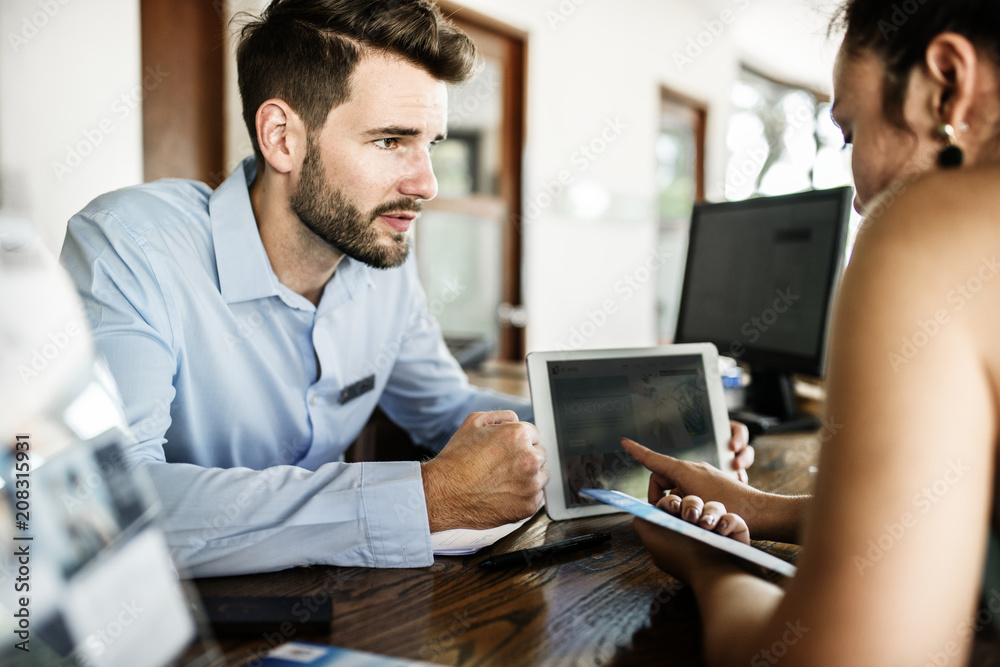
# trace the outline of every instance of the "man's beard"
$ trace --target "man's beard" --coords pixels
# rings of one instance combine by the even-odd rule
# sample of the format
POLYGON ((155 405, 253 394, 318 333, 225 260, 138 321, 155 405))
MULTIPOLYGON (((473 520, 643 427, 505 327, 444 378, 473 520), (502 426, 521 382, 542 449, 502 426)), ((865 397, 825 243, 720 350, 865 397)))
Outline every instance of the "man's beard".
POLYGON ((402 198, 381 204, 366 215, 350 202, 342 192, 334 189, 328 184, 318 150, 310 139, 299 181, 290 199, 291 209, 306 227, 329 245, 345 255, 372 267, 383 269, 400 266, 408 258, 409 246, 405 232, 391 232, 392 243, 387 245, 380 242, 380 236, 374 224, 378 217, 386 213, 405 211, 420 212, 420 202, 412 199, 402 198))

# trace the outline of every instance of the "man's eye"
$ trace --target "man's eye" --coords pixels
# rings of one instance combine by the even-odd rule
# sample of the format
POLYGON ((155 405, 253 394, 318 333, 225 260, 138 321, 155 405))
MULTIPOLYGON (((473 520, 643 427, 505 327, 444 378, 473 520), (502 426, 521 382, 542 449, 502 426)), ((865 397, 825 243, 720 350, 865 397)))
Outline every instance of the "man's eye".
POLYGON ((388 149, 395 148, 398 144, 398 140, 395 138, 385 138, 374 141, 374 143, 381 148, 388 149))

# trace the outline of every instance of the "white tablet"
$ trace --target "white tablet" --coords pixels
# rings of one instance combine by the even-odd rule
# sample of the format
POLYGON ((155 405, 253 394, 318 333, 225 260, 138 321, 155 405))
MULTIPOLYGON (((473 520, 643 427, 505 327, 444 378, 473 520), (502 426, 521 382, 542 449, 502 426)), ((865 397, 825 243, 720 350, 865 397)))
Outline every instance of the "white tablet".
POLYGON ((546 511, 553 521, 621 511, 578 495, 581 488, 605 488, 642 498, 647 497, 649 472, 621 447, 620 439, 625 436, 658 452, 687 460, 708 462, 731 474, 732 454, 728 449, 730 428, 718 363, 718 352, 712 344, 702 343, 631 349, 533 352, 526 359, 536 426, 547 452, 551 478, 545 489, 546 511))
POLYGON ((719 549, 743 561, 761 566, 788 577, 794 576, 796 567, 785 561, 761 550, 728 537, 723 536, 680 519, 648 503, 620 492, 601 489, 582 489, 581 494, 628 512, 663 527, 719 549))

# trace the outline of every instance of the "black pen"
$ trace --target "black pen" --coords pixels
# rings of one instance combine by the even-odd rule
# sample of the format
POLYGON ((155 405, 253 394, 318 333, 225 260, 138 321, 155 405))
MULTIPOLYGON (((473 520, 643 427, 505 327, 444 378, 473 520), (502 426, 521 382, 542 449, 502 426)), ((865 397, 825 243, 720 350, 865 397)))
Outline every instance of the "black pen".
POLYGON ((554 556, 582 549, 610 540, 612 535, 606 532, 588 534, 532 548, 506 553, 490 558, 479 563, 479 569, 497 569, 522 565, 529 565, 537 558, 554 556))

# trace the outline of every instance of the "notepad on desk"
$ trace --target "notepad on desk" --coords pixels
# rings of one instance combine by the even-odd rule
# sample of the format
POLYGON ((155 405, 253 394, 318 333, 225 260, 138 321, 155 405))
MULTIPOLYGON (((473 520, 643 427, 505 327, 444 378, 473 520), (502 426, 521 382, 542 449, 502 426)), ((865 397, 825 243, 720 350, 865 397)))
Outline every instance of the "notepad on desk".
POLYGON ((431 533, 431 541, 434 554, 445 556, 457 556, 473 554, 483 548, 490 546, 523 525, 530 517, 520 521, 485 530, 463 529, 455 529, 431 533))

